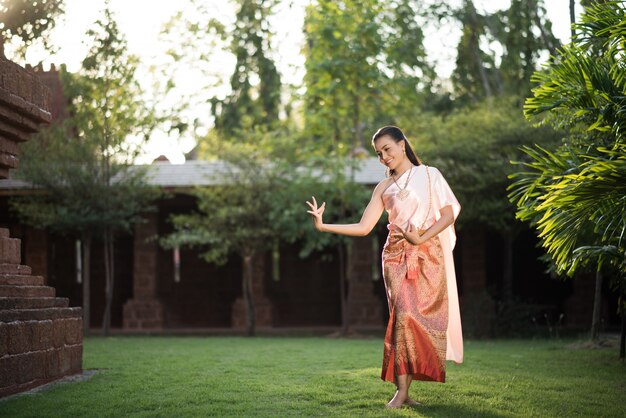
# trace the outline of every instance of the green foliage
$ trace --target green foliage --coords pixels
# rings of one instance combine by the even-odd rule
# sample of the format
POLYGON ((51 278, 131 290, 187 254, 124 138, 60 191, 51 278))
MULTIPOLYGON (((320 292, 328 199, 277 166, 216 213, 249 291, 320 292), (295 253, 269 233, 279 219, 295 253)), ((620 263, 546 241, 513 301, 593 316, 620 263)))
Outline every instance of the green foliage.
POLYGON ((541 122, 568 128, 572 133, 569 143, 553 151, 542 149, 525 149, 532 162, 524 164, 528 171, 518 173, 510 195, 518 208, 517 215, 520 219, 533 221, 540 234, 544 246, 559 271, 570 275, 586 264, 593 263, 599 268, 605 263, 613 265, 620 273, 622 283, 626 272, 624 232, 626 228, 626 147, 624 143, 626 79, 624 55, 626 6, 624 2, 605 2, 586 8, 582 24, 576 26, 578 34, 572 45, 565 46, 545 72, 537 74, 534 79, 542 84, 534 90, 534 96, 526 101, 525 114, 530 118, 542 116, 541 122))
MULTIPOLYGON (((120 35, 118 26, 108 8, 103 11, 103 15, 87 33, 88 37, 92 39, 92 44, 86 57, 83 61, 80 74, 68 76, 72 79, 65 84, 66 92, 72 99, 70 112, 73 116, 74 128, 79 138, 84 137, 88 140, 97 142, 100 149, 100 156, 103 161, 108 163, 114 154, 116 162, 129 165, 139 153, 141 145, 154 127, 153 113, 143 103, 143 92, 135 75, 138 62, 137 56, 128 54, 126 40, 120 35)), ((110 173, 109 180, 116 173, 110 173)))
POLYGON ((542 54, 547 52, 551 54, 556 52, 559 42, 552 33, 551 22, 547 19, 542 0, 512 0, 509 8, 489 14, 477 12, 472 0, 465 0, 462 6, 457 9, 451 8, 443 15, 455 18, 462 24, 462 35, 457 48, 456 67, 452 76, 452 80, 456 97, 462 101, 479 101, 486 97, 514 94, 525 97, 530 87, 530 79, 542 54), (496 52, 500 48, 502 52, 496 52))
POLYGON ((507 198, 508 176, 516 170, 509 162, 522 159, 524 154, 520 150, 520 146, 536 144, 552 147, 559 143, 563 134, 546 127, 534 128, 525 120, 521 111, 516 105, 516 99, 511 97, 489 100, 455 110, 444 118, 431 114, 424 114, 418 120, 406 121, 408 138, 413 138, 415 150, 425 162, 441 169, 463 207, 458 226, 470 224, 479 224, 502 233, 521 228, 520 223, 515 221, 514 207, 507 198))
POLYGON ((199 0, 191 0, 189 4, 171 18, 161 33, 161 42, 169 46, 167 53, 167 71, 163 71, 161 77, 168 80, 164 90, 168 93, 175 92, 181 69, 188 75, 191 70, 202 83, 198 84, 196 94, 179 98, 172 114, 172 128, 182 132, 193 128, 195 134, 198 127, 212 122, 213 135, 231 139, 264 126, 266 130, 278 129, 282 89, 280 75, 272 58, 271 39, 273 34, 269 23, 278 0, 241 0, 209 3, 199 0), (230 67, 229 54, 234 58, 229 93, 223 94, 225 83, 223 70, 230 67), (204 109, 212 118, 190 120, 185 114, 191 109, 204 109), (224 9, 236 9, 234 19, 230 19, 224 9), (220 92, 216 97, 216 90, 220 92))
POLYGON ((481 40, 488 32, 487 20, 492 20, 492 16, 483 16, 478 14, 472 1, 465 1, 462 8, 455 13, 463 26, 461 39, 457 48, 457 55, 455 71, 451 74, 455 92, 458 97, 476 100, 494 95, 494 90, 499 89, 499 75, 496 68, 495 57, 491 51, 485 52, 481 47, 481 40))
POLYGON ((215 119, 215 128, 227 137, 233 137, 241 130, 245 131, 262 124, 269 128, 277 125, 281 95, 281 83, 278 71, 270 56, 270 42, 271 34, 268 22, 277 0, 238 0, 239 9, 236 15, 236 25, 230 34, 231 40, 231 50, 236 58, 235 68, 230 80, 231 92, 224 100, 212 99, 213 115, 215 119))
POLYGON ((626 37, 626 27, 623 23, 626 18, 626 7, 623 2, 608 2, 587 9, 581 24, 577 25, 578 34, 575 42, 562 48, 556 61, 544 72, 537 73, 532 80, 541 84, 534 92, 534 96, 528 99, 525 106, 526 115, 530 118, 539 118, 540 123, 550 123, 592 136, 587 142, 594 143, 602 136, 604 141, 622 142, 626 125, 624 114, 624 93, 626 89, 626 71, 624 59, 624 41, 626 37))
POLYGON ((41 41, 46 49, 51 49, 48 39, 48 35, 55 26, 57 20, 64 12, 64 0, 0 0, 0 33, 1 37, 8 41, 15 39, 20 43, 20 47, 16 52, 19 57, 24 58, 27 47, 37 41, 41 41))
POLYGON ((36 135, 23 145, 24 151, 17 174, 19 178, 24 179, 34 184, 36 188, 32 193, 12 198, 11 205, 25 222, 40 228, 47 228, 58 233, 73 235, 80 235, 86 232, 100 234, 106 226, 129 231, 131 225, 139 221, 139 213, 156 196, 156 192, 145 185, 145 170, 140 167, 129 169, 115 168, 116 178, 113 185, 106 185, 96 149, 89 142, 76 139, 69 135, 67 125, 49 127, 36 135))
POLYGON ((64 90, 70 101, 69 116, 63 123, 46 129, 24 144, 24 153, 17 176, 34 184, 41 192, 15 199, 13 205, 26 222, 65 233, 76 234, 83 232, 99 234, 106 229, 129 230, 139 219, 139 212, 146 209, 157 193, 145 184, 145 169, 130 166, 140 148, 127 140, 129 135, 144 136, 150 131, 152 121, 150 112, 142 106, 141 93, 134 75, 136 59, 126 53, 125 41, 119 37, 118 28, 109 11, 105 10, 104 15, 88 33, 93 43, 80 74, 69 74, 62 69, 61 74, 64 90))
MULTIPOLYGON (((219 53, 227 48, 228 41, 227 26, 222 17, 223 13, 215 12, 224 7, 224 3, 208 2, 201 0, 191 0, 180 4, 181 9, 174 13, 164 25, 159 35, 159 44, 163 45, 165 52, 162 64, 152 66, 150 70, 154 74, 156 94, 161 103, 155 103, 162 113, 167 114, 163 126, 171 133, 176 132, 182 136, 189 131, 193 134, 211 121, 198 118, 198 114, 210 114, 210 98, 213 94, 212 89, 222 87, 224 83, 222 69, 225 65, 223 58, 219 53), (179 87, 189 78, 189 74, 193 74, 196 89, 193 95, 181 94, 179 87)), ((232 2, 225 2, 227 7, 232 2)))
POLYGON ((518 95, 523 97, 527 96, 531 85, 530 81, 533 74, 537 69, 538 63, 544 53, 554 54, 560 45, 559 41, 552 32, 552 23, 547 18, 543 0, 512 0, 509 8, 503 11, 495 13, 496 21, 499 25, 495 24, 494 33, 496 38, 504 46, 504 50, 499 68, 505 93, 518 95))
POLYGON ((326 208, 324 214, 324 222, 329 223, 349 224, 358 222, 371 196, 372 190, 365 186, 354 181, 351 174, 351 170, 356 169, 359 160, 339 159, 310 158, 306 163, 297 167, 297 173, 291 180, 287 188, 282 189, 281 206, 276 208, 278 212, 276 220, 281 226, 283 233, 283 240, 291 243, 296 241, 302 245, 300 257, 308 257, 312 252, 326 250, 330 248, 349 243, 352 238, 335 234, 321 233, 314 228, 309 215, 305 212, 308 208, 304 203, 314 195, 319 203, 326 202, 326 208))
POLYGON ((352 0, 339 2, 319 0, 307 7, 305 21, 306 47, 304 51, 306 63, 304 106, 305 128, 311 137, 319 141, 321 152, 326 153, 328 148, 346 155, 352 150, 369 145, 364 132, 372 132, 379 125, 389 122, 389 114, 400 112, 402 108, 410 109, 420 102, 420 90, 424 88, 432 77, 432 70, 426 62, 422 43, 423 34, 417 20, 420 1, 381 1, 377 0, 357 1, 352 0))
POLYGON ((532 157, 532 162, 523 164, 530 170, 515 174, 519 179, 512 185, 511 198, 518 206, 517 216, 523 220, 531 220, 538 230, 542 244, 554 261, 559 272, 573 275, 581 267, 591 262, 601 268, 604 263, 612 264, 620 271, 626 271, 624 255, 624 232, 626 225, 626 146, 618 143, 615 148, 568 146, 552 151, 541 149, 525 148, 525 152, 532 157))
POLYGON ((237 142, 225 141, 213 135, 208 136, 203 142, 204 150, 219 150, 219 166, 213 179, 214 186, 196 189, 194 194, 197 198, 197 211, 189 214, 173 215, 170 219, 176 231, 160 241, 167 247, 184 246, 203 248, 202 256, 206 261, 220 264, 226 262, 229 254, 236 253, 242 256, 261 252, 268 249, 274 242, 276 233, 271 223, 271 211, 273 199, 273 192, 279 188, 279 182, 284 174, 280 167, 273 167, 274 149, 269 144, 272 134, 258 132, 254 137, 248 136, 237 142))
POLYGON ((241 149, 243 158, 236 158, 235 153, 228 157, 223 153, 223 168, 215 178, 218 185, 207 188, 197 188, 194 193, 197 198, 197 211, 189 214, 172 215, 171 221, 176 231, 162 240, 163 245, 167 247, 185 246, 201 248, 203 257, 206 261, 221 264, 226 262, 229 255, 233 252, 243 256, 256 254, 268 249, 273 242, 275 233, 270 220, 269 211, 272 199, 272 190, 277 187, 275 176, 263 169, 268 160, 257 158, 241 149))
POLYGON ((161 242, 167 247, 186 245, 203 249, 203 256, 206 261, 220 263, 231 253, 243 254, 253 252, 257 253, 271 249, 277 241, 302 243, 302 257, 336 242, 341 238, 327 234, 321 234, 314 229, 307 213, 305 202, 313 192, 328 200, 327 220, 336 221, 353 221, 358 214, 349 211, 346 207, 365 207, 368 192, 349 179, 349 170, 328 171, 329 163, 315 158, 310 158, 310 152, 287 131, 277 130, 269 132, 258 131, 241 138, 236 142, 220 140, 215 137, 203 146, 209 149, 219 149, 219 161, 223 163, 214 180, 217 186, 196 189, 195 195, 198 199, 198 211, 190 214, 176 215, 171 218, 176 231, 161 242))

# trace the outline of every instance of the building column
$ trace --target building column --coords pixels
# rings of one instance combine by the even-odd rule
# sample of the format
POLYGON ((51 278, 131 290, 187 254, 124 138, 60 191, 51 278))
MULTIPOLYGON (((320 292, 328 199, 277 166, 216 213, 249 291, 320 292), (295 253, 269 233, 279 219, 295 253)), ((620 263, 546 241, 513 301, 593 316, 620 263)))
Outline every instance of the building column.
POLYGON ((163 306, 157 295, 157 272, 158 244, 156 240, 158 232, 157 213, 150 213, 145 215, 145 222, 135 226, 133 253, 134 257, 133 268, 133 298, 125 303, 123 313, 123 329, 140 330, 158 330, 163 328, 163 306))
POLYGON ((384 317, 383 312, 387 302, 382 300, 374 294, 374 285, 372 260, 378 260, 379 255, 374 253, 374 248, 372 242, 372 237, 357 237, 352 240, 352 252, 348 269, 349 274, 348 291, 351 302, 349 317, 351 326, 358 328, 379 328, 384 326, 384 317))
MULTIPOLYGON (((254 302, 256 317, 256 327, 273 327, 272 316, 272 304, 269 298, 265 296, 265 257, 261 256, 257 256, 253 262, 254 263, 252 281, 252 294, 254 302)), ((232 328, 245 329, 246 323, 247 310, 245 302, 242 295, 235 300, 232 309, 232 328)))

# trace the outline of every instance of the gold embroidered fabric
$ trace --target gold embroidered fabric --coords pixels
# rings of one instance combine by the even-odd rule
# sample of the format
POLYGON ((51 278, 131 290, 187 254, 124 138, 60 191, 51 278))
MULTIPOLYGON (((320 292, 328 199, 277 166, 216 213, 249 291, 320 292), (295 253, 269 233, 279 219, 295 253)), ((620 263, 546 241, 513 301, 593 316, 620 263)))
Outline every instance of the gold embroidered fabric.
POLYGON ((384 277, 390 313, 390 317, 385 338, 381 379, 396 383, 396 375, 411 374, 415 380, 445 381, 446 337, 448 322, 448 297, 444 255, 439 237, 433 237, 421 245, 415 246, 407 242, 404 238, 394 236, 392 227, 382 255, 384 277))

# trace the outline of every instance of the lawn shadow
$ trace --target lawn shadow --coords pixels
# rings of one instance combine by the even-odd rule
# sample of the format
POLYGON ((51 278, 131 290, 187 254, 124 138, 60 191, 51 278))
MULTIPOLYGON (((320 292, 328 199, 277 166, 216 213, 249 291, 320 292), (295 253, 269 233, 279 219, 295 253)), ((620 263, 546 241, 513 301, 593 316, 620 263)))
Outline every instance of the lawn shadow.
POLYGON ((98 371, 104 369, 84 369, 79 373, 63 377, 25 391, 14 394, 0 399, 0 402, 8 401, 22 397, 36 395, 49 391, 50 389, 65 385, 72 383, 80 383, 91 379, 98 371))
POLYGON ((440 386, 431 388, 424 386, 419 394, 414 394, 414 398, 423 404, 416 406, 406 406, 397 410, 386 409, 385 405, 393 395, 395 387, 387 382, 380 382, 378 374, 378 369, 373 367, 319 373, 309 381, 317 388, 314 392, 307 390, 307 394, 311 396, 321 405, 325 407, 339 408, 340 414, 362 413, 374 413, 378 410, 393 413, 392 411, 416 413, 420 416, 435 417, 474 417, 499 418, 511 415, 511 410, 502 404, 499 409, 496 405, 482 401, 480 397, 460 393, 452 386, 442 390, 440 386))
POLYGON ((470 417, 493 418, 499 418, 509 416, 505 414, 499 414, 492 412, 479 409, 470 405, 446 404, 435 403, 433 404, 427 404, 420 406, 414 406, 409 408, 428 417, 470 417))

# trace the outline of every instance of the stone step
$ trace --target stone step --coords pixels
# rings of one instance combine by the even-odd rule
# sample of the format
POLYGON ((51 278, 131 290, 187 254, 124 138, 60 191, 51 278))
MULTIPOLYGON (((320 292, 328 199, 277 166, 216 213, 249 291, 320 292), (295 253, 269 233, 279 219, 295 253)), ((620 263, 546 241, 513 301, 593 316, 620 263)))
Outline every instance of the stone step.
POLYGON ((8 228, 0 228, 0 238, 8 238, 10 237, 10 233, 8 228))
POLYGON ((11 274, 6 274, 4 275, 0 275, 0 285, 10 285, 21 286, 25 285, 36 286, 42 286, 46 283, 43 276, 34 276, 11 274))
POLYGON ((53 307, 55 308, 31 309, 25 309, 3 310, 0 311, 0 322, 10 323, 16 321, 42 321, 62 319, 73 318, 78 319, 82 318, 82 307, 53 307))
POLYGON ((15 264, 19 264, 21 261, 21 240, 5 237, 0 237, 0 263, 15 264))
POLYGON ((29 309, 37 309, 58 307, 63 308, 69 306, 69 298, 53 297, 32 298, 12 297, 0 297, 0 310, 29 309))
POLYGON ((18 297, 27 298, 50 297, 55 297, 55 290, 53 287, 43 286, 22 286, 0 285, 0 297, 18 297))
POLYGON ((31 275, 32 271, 31 267, 25 265, 5 263, 0 263, 0 275, 8 274, 25 275, 31 275))

